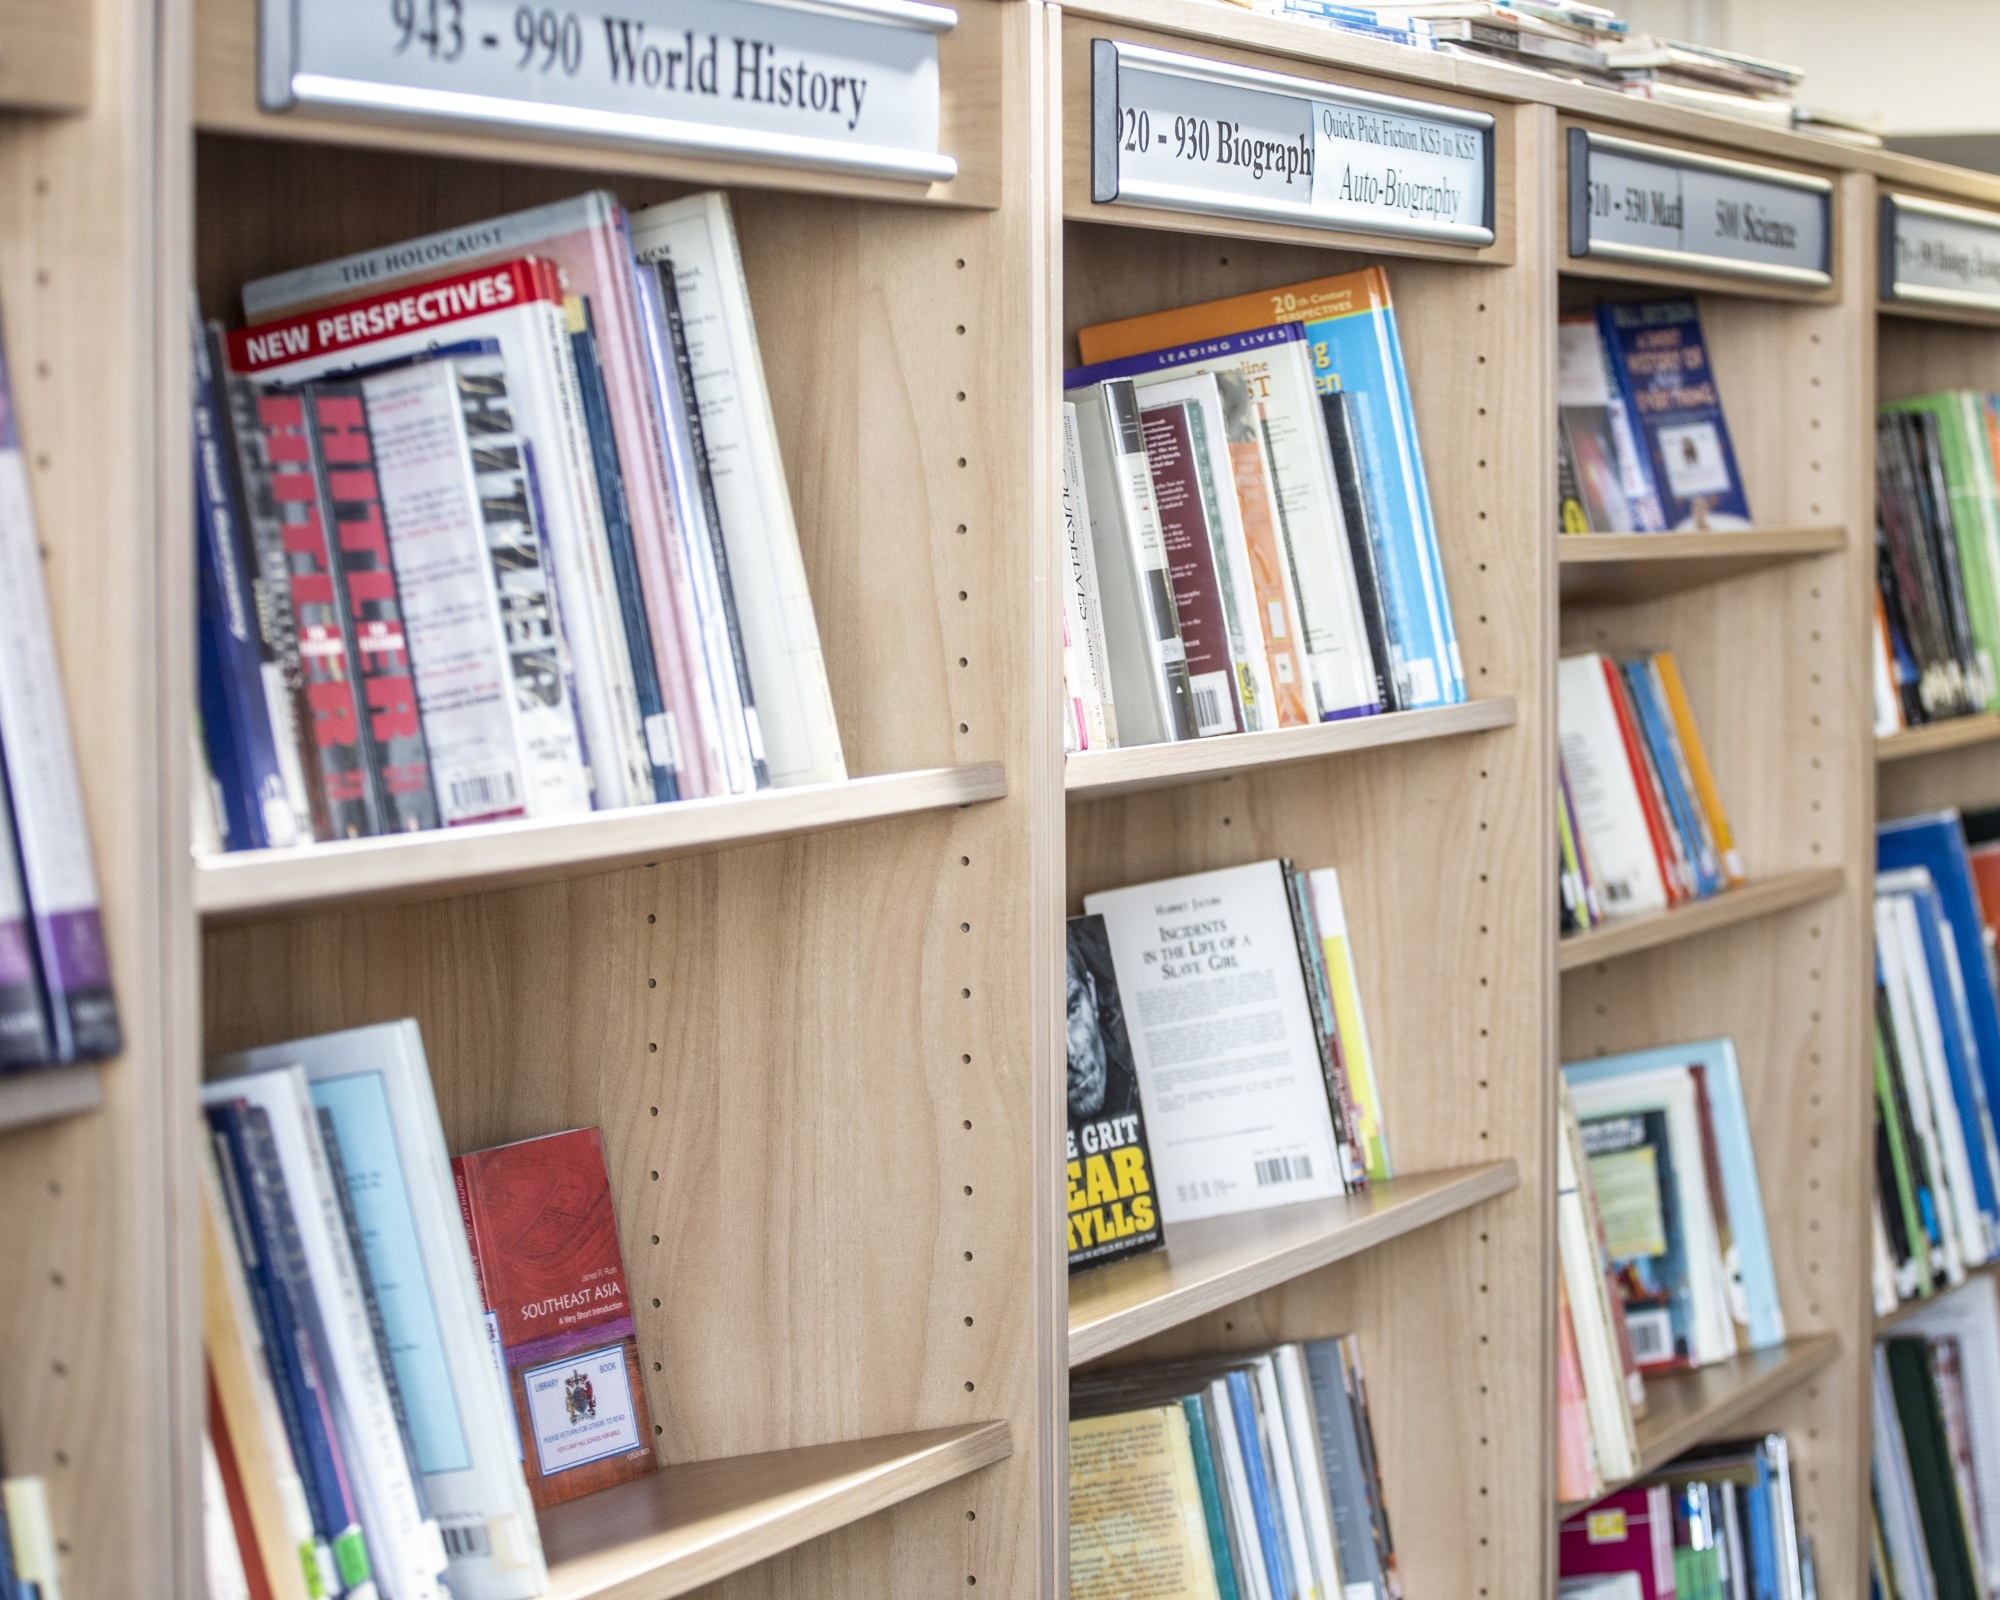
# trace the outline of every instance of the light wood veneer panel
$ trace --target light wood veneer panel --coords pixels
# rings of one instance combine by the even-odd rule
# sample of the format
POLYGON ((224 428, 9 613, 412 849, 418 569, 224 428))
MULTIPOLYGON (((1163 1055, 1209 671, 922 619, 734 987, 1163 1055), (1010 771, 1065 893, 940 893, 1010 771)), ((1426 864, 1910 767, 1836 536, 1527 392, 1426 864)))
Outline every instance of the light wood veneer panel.
POLYGON ((93 7, 82 0, 0 0, 0 107, 24 110, 77 111, 88 106, 95 67, 92 52, 93 7))
POLYGON ((103 1104, 103 1069, 94 1065, 25 1073, 0 1079, 0 1133, 96 1111, 103 1104))
POLYGON ((1701 587, 1810 556, 1837 551, 1847 542, 1844 528, 1762 529, 1716 533, 1608 534, 1558 535, 1557 544, 1564 604, 1631 603, 1701 587))

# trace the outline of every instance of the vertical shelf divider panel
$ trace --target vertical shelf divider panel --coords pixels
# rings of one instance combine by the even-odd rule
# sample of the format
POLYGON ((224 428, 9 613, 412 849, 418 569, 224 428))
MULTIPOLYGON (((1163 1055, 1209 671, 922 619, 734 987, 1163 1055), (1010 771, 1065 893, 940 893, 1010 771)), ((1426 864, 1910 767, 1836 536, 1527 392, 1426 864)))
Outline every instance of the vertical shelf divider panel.
MULTIPOLYGON (((1561 983, 1560 1049, 1564 1060, 1726 1034, 1736 1040, 1787 1332, 1793 1340, 1833 1334, 1839 1354, 1824 1372, 1729 1424, 1735 1435, 1782 1428, 1790 1434, 1801 1531, 1816 1541, 1822 1593, 1857 1593, 1866 1581, 1870 1192, 1864 1179, 1873 1137, 1867 1073, 1872 985, 1873 741, 1865 647, 1872 616, 1873 524, 1874 211, 1868 178, 1824 169, 1833 183, 1834 287, 1809 294, 1712 275, 1607 263, 1565 263, 1564 304, 1693 291, 1754 517, 1773 526, 1842 526, 1846 538, 1833 550, 1674 594, 1563 606, 1563 650, 1674 650, 1751 880, 1838 868, 1837 890, 1778 914, 1569 970, 1561 983)), ((1797 165, 1839 157, 1801 139, 1797 165)))
POLYGON ((171 461, 156 454, 155 406, 186 387, 174 344, 158 336, 162 278, 176 275, 171 204, 160 204, 177 155, 159 140, 163 46, 156 7, 131 0, 71 0, 70 4, 0 6, 0 309, 64 692, 95 860, 125 1052, 98 1067, 67 1070, 99 1079, 96 1105, 0 1133, 0 1435, 7 1471, 47 1482, 63 1583, 74 1597, 198 1592, 201 1375, 199 1297, 182 1196, 188 1146, 163 1130, 192 1129, 192 1087, 173 1048, 188 1015, 173 976, 190 953, 184 797, 186 706, 161 694, 181 634, 172 620, 191 606, 192 570, 155 531, 187 498, 185 425, 171 461))
POLYGON ((1103 1366, 1353 1331, 1359 1333, 1401 1568, 1412 1595, 1525 1595, 1553 1592, 1553 1181, 1550 1169, 1555 953, 1553 879, 1554 485, 1554 115, 1543 107, 1461 93, 1446 58, 1358 49, 1336 32, 1267 26, 1198 7, 1081 3, 1063 12, 1065 361, 1076 361, 1075 330, 1096 322, 1383 264, 1391 283, 1470 696, 1513 698, 1513 717, 1481 731, 1204 775, 1137 792, 1070 795, 1067 861, 1069 912, 1094 890, 1281 856, 1340 871, 1398 1177, 1511 1161, 1519 1184, 1477 1205, 1109 1354, 1103 1366), (1491 113, 1495 118, 1495 243, 1477 249, 1091 201, 1089 135, 1091 42, 1100 37, 1491 113), (1394 65, 1364 73, 1353 57, 1394 65))
MULTIPOLYGON (((576 1126, 602 1126, 660 1461, 673 1467, 939 1430, 1007 1429, 996 1462, 704 1587, 713 1596, 1054 1594, 1060 1509, 1063 1264, 1057 1190, 1060 741, 1056 719, 1059 614, 1047 530, 1056 499, 1046 146, 1039 5, 963 0, 942 60, 945 147, 962 161, 959 182, 941 187, 477 136, 263 115, 239 93, 252 0, 194 0, 195 278, 207 314, 233 316, 245 279, 605 186, 635 208, 703 187, 728 186, 849 770, 857 776, 996 764, 1004 795, 599 872, 404 903, 265 910, 203 930, 200 1011, 210 1052, 410 1015, 420 1022, 449 1146, 460 1151, 576 1126)), ((185 405, 162 421, 163 441, 187 438, 185 405)), ((171 548, 184 558, 192 535, 182 512, 171 548)))

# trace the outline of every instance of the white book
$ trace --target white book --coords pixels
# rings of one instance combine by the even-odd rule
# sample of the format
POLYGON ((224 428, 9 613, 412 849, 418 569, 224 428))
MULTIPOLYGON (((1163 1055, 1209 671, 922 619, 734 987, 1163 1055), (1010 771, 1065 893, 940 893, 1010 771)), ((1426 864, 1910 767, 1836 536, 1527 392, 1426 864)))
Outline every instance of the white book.
MULTIPOLYGON (((1951 1080, 1943 1035, 1946 1001, 1934 988, 1922 941, 1919 902, 1907 889, 1930 888, 1930 875, 1923 868, 1877 875, 1877 906, 1888 906, 1889 922, 1883 952, 1893 943, 1895 983, 1907 1007, 1907 1019, 1918 1048, 1917 1062, 1924 1073, 1931 1120, 1936 1129, 1960 1256, 1967 1267, 1986 1261, 1990 1252, 1988 1220, 1979 1208, 1972 1169, 1975 1131, 1965 1128, 1951 1080)), ((1892 1012, 1898 994, 1891 992, 1892 1012)), ((1878 915, 1878 939, 1883 934, 1878 915)))
POLYGON ((534 1511, 518 1455, 514 1412, 491 1345, 419 1028, 408 1019, 251 1050, 210 1063, 219 1088, 226 1091, 237 1076, 296 1066, 306 1075, 314 1105, 332 1120, 424 1487, 451 1561, 446 1577, 455 1600, 532 1600, 548 1581, 534 1511))
POLYGON ((1564 658, 1558 667, 1559 741, 1578 826, 1588 838, 1591 859, 1607 915, 1624 916, 1665 909, 1668 896, 1611 690, 1605 676, 1605 656, 1593 652, 1564 658))
POLYGON ((630 218, 635 253, 645 263, 671 260, 729 565, 729 574, 749 667, 762 747, 774 786, 840 781, 847 773, 740 256, 726 195, 712 190, 637 212, 630 218))
POLYGON ((317 1336, 325 1345, 319 1370, 329 1389, 339 1448, 349 1473, 376 1584, 384 1600, 450 1600, 440 1580, 448 1562, 437 1522, 425 1517, 378 1352, 365 1298, 305 1073, 295 1066, 226 1077, 203 1087, 204 1106, 244 1101, 266 1112, 317 1307, 317 1336))
POLYGON ((1569 1089, 1580 1121, 1664 1112, 1672 1151, 1676 1197, 1682 1230, 1693 1315, 1691 1319, 1692 1353, 1697 1366, 1731 1359, 1739 1350, 1738 1330, 1731 1310, 1731 1274, 1722 1252, 1714 1201, 1709 1187, 1701 1116, 1692 1069, 1683 1066, 1637 1072, 1594 1082, 1570 1082, 1569 1089))
POLYGON ((1985 1536, 1977 1552, 1988 1588, 2000 1592, 2000 1288, 1990 1276, 1973 1276, 1959 1291, 1934 1298, 1911 1313, 1897 1333, 1919 1333, 1933 1340, 1948 1337, 1958 1340, 1978 1513, 1967 1530, 1976 1537, 1982 1528, 1985 1536))
POLYGON ((1933 1108, 1933 1073, 1925 1061, 1915 1014, 1916 1006, 1908 980, 1902 925, 1895 912, 1895 896, 1877 895, 1875 902, 1875 936, 1903 1086, 1910 1113, 1911 1132, 1925 1169, 1924 1178, 1940 1201, 1934 1213, 1947 1280, 1955 1285, 1965 1279, 1965 1264, 1956 1220, 1963 1203, 1953 1193, 1945 1151, 1945 1136, 1933 1108))
POLYGON ((1339 1563, 1331 1500, 1320 1450, 1320 1436, 1302 1349, 1295 1343, 1275 1348, 1270 1357, 1276 1372, 1292 1459, 1313 1567, 1320 1594, 1327 1600, 1344 1600, 1346 1590, 1339 1563))
POLYGON ((1343 1192, 1331 1113, 1282 865, 1266 862, 1088 895, 1084 910, 1103 915, 1125 1005, 1165 1224, 1339 1195, 1343 1192))
POLYGON ((1082 701, 1088 722, 1091 748, 1114 748, 1118 742, 1116 703, 1112 688, 1097 564, 1092 536, 1088 498, 1083 473, 1076 406, 1063 402, 1063 499, 1065 546, 1069 567, 1065 593, 1066 613, 1073 613, 1080 624, 1080 634, 1073 629, 1072 646, 1077 653, 1082 701))
POLYGON ((1376 666, 1370 653, 1324 418, 1311 369, 1309 347, 1302 337, 1263 341, 1255 348, 1188 361, 1133 379, 1142 394, 1151 387, 1203 372, 1240 372, 1256 394, 1300 611, 1307 668, 1322 721, 1378 711, 1376 666))
POLYGON ((1247 1591, 1246 1600, 1274 1600, 1257 1532, 1258 1525, 1236 1419, 1234 1401, 1226 1377, 1211 1381, 1206 1398, 1217 1420, 1221 1446, 1221 1458, 1217 1465, 1223 1491, 1230 1499, 1235 1524, 1242 1534, 1245 1555, 1238 1572, 1239 1586, 1247 1591))
POLYGON ((1251 1377, 1257 1391, 1269 1453, 1268 1474, 1277 1502, 1278 1519, 1293 1571, 1298 1600, 1327 1600, 1318 1584, 1301 1501, 1291 1438, 1272 1357, 1267 1354, 1256 1357, 1251 1365, 1251 1377))
POLYGON ((1906 1290, 1900 1280, 1882 1209, 1879 1191, 1871 1209, 1871 1288, 1874 1314, 1879 1317, 1891 1314, 1899 1307, 1905 1291, 1914 1297, 1915 1285, 1912 1281, 1906 1290))
POLYGON ((560 288, 549 264, 521 260, 347 307, 330 308, 229 335, 231 370, 262 383, 297 384, 391 361, 422 358, 442 344, 494 340, 505 366, 519 433, 528 446, 530 479, 554 562, 562 622, 571 648, 577 703, 600 810, 650 803, 654 792, 618 595, 569 343, 560 288))
POLYGON ((1559 1084, 1560 1105, 1557 1150, 1557 1210, 1559 1263, 1568 1293, 1591 1432, 1600 1470, 1608 1482, 1630 1478, 1639 1470, 1638 1446, 1609 1296, 1581 1187, 1589 1178, 1566 1085, 1559 1084))
POLYGON ((375 376, 362 387, 440 818, 448 826, 512 816, 561 816, 590 810, 589 787, 570 698, 563 690, 560 643, 504 367, 497 355, 426 363, 375 376))
POLYGON ((1204 373, 1146 386, 1139 392, 1142 412, 1180 403, 1188 407, 1196 469, 1207 502, 1204 506, 1231 650, 1237 664, 1239 698, 1243 706, 1245 732, 1276 728, 1276 700, 1263 632, 1259 625, 1249 548, 1228 445, 1223 402, 1215 373, 1204 373))

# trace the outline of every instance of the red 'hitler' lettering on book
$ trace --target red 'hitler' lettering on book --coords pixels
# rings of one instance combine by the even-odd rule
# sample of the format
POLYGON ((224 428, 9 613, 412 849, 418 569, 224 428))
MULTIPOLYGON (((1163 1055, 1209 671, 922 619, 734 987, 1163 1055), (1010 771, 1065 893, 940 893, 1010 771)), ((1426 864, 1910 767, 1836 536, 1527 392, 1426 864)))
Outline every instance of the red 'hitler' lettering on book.
POLYGON ((439 827, 426 741, 423 734, 362 391, 359 383, 323 383, 310 386, 312 423, 340 553, 338 572, 350 625, 358 678, 364 694, 373 765, 381 783, 382 831, 420 831, 439 827))
POLYGON ((521 1439, 525 1473, 537 1509, 565 1501, 653 1471, 652 1431, 600 1133, 592 1127, 457 1156, 452 1165, 492 1339, 502 1352, 521 1439))
POLYGON ((364 837, 380 832, 380 818, 361 727, 347 632, 335 584, 335 569, 302 397, 293 393, 268 393, 258 396, 257 409, 288 568, 288 592, 294 618, 323 794, 332 838, 364 837))

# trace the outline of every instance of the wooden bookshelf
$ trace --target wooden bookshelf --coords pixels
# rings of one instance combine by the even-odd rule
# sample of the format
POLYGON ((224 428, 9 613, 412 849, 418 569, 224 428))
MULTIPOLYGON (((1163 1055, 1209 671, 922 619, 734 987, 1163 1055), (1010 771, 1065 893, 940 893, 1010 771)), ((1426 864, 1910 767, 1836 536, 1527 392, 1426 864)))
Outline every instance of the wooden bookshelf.
POLYGON ((1069 1365, 1073 1368, 1332 1263, 1373 1248, 1516 1189, 1519 1179, 1516 1163, 1505 1160, 1480 1167, 1417 1175, 1374 1184, 1364 1191, 1339 1198, 1176 1225, 1164 1249, 1073 1276, 1069 1285, 1069 1365))
POLYGON ((1842 890, 1844 874, 1838 867, 1794 872, 1752 882, 1659 912, 1613 921, 1561 939, 1558 966, 1566 972, 1771 915, 1835 895, 1842 890))
POLYGON ((76 112, 85 109, 90 101, 94 64, 92 57, 93 7, 82 0, 0 0, 0 107, 11 111, 76 112))
POLYGON ((1513 697, 1500 696, 1456 705, 1265 732, 1219 736, 1201 740, 1070 754, 1066 762, 1065 789, 1070 802, 1087 801, 1252 772, 1268 767, 1508 727, 1518 719, 1513 697))
MULTIPOLYGON (((1688 1372, 1647 1378, 1648 1415, 1636 1424, 1642 1476, 1656 1470, 1692 1448, 1751 1428, 1758 1413, 1830 1366, 1841 1353, 1838 1336, 1828 1334, 1794 1339, 1779 1347, 1756 1351, 1688 1372)), ((1563 1516, 1582 1509, 1581 1503, 1562 1506, 1563 1516)), ((1607 1493, 1620 1485, 1607 1483, 1607 1493)))
POLYGON ((305 909, 403 903, 477 893, 654 864, 663 860, 1001 799, 1007 791, 1003 765, 993 762, 762 792, 757 795, 680 803, 537 822, 502 823, 269 851, 208 856, 196 863, 196 907, 207 921, 262 917, 305 909))
POLYGON ((1683 592, 1842 549, 1847 542, 1845 529, 1837 526, 1688 533, 1558 535, 1557 540, 1561 595, 1565 604, 1627 604, 1683 592))
POLYGON ((101 1107, 104 1095, 102 1070, 94 1064, 24 1073, 0 1079, 0 1132, 29 1128, 94 1111, 101 1107))
POLYGON ((1883 763, 1896 762, 1984 745, 2000 739, 2000 714, 1982 713, 1907 728, 1877 738, 1875 748, 1877 761, 1883 763))
POLYGON ((1006 1424, 991 1422, 667 1467, 648 1477, 555 1508, 540 1517, 551 1582, 545 1600, 669 1600, 1006 1459, 1012 1449, 1006 1424))
POLYGON ((1874 1317, 1874 1331, 1877 1338, 1893 1331, 1923 1309, 1981 1279, 1990 1279, 2000 1275, 2000 1262, 1989 1261, 1968 1267, 1964 1280, 1957 1284, 1935 1289, 1929 1297, 1912 1299, 1902 1302, 1895 1311, 1874 1317))

